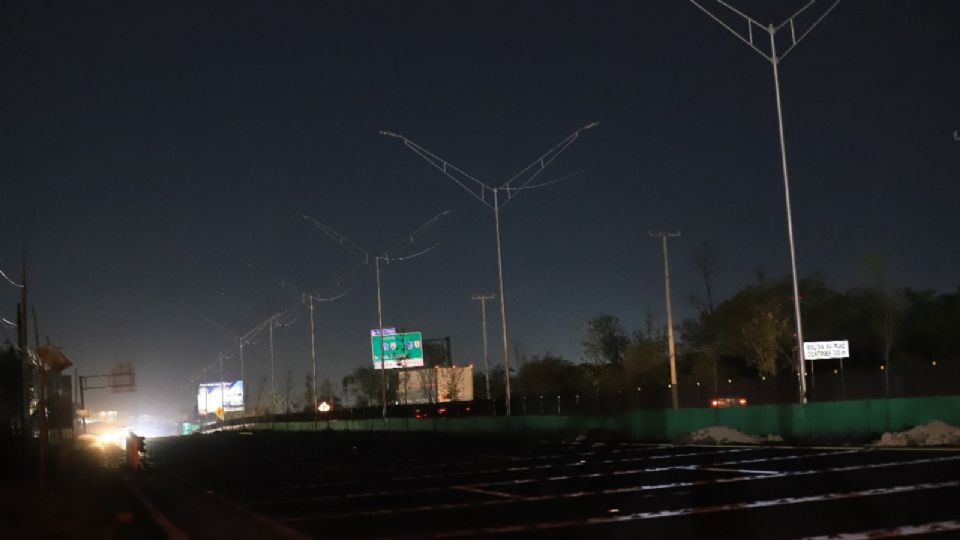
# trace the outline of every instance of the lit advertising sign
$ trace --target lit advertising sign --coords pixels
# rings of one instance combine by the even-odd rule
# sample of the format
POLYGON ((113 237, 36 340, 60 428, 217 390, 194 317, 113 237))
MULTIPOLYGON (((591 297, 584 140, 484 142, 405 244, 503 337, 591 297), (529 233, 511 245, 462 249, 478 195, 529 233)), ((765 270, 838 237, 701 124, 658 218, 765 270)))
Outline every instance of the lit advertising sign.
POLYGON ((371 346, 374 369, 394 369, 412 367, 420 367, 424 366, 422 336, 420 332, 397 333, 394 328, 384 328, 382 332, 378 329, 371 330, 371 346), (381 355, 385 358, 385 362, 381 362, 381 355))
POLYGON ((238 381, 225 381, 221 383, 204 383, 199 386, 197 401, 199 415, 215 414, 218 408, 223 407, 223 412, 244 411, 243 380, 238 381))
POLYGON ((838 358, 849 358, 849 343, 846 339, 842 341, 816 342, 804 342, 804 356, 805 360, 837 359, 838 358))

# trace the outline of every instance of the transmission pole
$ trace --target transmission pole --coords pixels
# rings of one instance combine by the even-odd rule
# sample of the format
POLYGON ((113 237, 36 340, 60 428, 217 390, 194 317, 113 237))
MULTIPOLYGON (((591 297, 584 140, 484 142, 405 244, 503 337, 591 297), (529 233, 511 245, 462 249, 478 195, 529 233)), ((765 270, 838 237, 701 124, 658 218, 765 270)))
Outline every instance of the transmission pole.
POLYGON ((662 239, 662 245, 664 265, 665 299, 666 306, 668 349, 670 373, 672 408, 678 409, 678 396, 675 346, 672 313, 670 285, 669 260, 668 253, 668 237, 681 237, 681 232, 668 233, 662 231, 655 233, 651 231, 648 236, 662 239))
POLYGON ((500 214, 504 206, 523 190, 541 187, 554 183, 553 181, 539 184, 531 185, 532 181, 564 151, 579 138, 581 132, 597 127, 600 122, 592 122, 575 131, 502 184, 494 185, 482 182, 402 135, 388 131, 380 131, 381 135, 401 140, 405 146, 425 160, 493 211, 494 215, 497 261, 503 354, 505 373, 505 415, 511 416, 510 358, 509 353, 501 240, 500 214))
POLYGON ((495 299, 495 294, 474 294, 471 298, 480 302, 482 319, 483 347, 484 377, 485 377, 485 395, 488 402, 491 398, 491 392, 489 374, 488 349, 486 313, 485 305, 487 300, 495 299))
POLYGON ((777 115, 780 152, 784 187, 793 294, 797 362, 799 369, 799 391, 801 404, 807 403, 806 370, 803 348, 803 334, 791 203, 779 76, 779 64, 838 4, 840 0, 833 0, 827 8, 804 30, 798 34, 795 21, 819 0, 811 0, 783 22, 776 26, 772 24, 763 25, 723 0, 717 0, 718 4, 745 23, 747 32, 736 30, 701 5, 699 0, 690 0, 694 5, 768 61, 772 66, 777 115), (789 34, 789 45, 778 55, 776 36, 780 30, 787 30, 789 34), (765 52, 755 40, 754 34, 755 30, 768 33, 770 52, 765 52))

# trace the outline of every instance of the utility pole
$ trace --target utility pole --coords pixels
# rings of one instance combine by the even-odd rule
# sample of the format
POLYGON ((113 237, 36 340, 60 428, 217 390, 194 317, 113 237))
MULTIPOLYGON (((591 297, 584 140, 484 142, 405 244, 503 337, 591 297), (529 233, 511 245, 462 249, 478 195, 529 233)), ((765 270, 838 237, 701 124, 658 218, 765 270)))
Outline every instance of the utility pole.
POLYGON ((223 372, 223 352, 219 350, 219 376, 220 382, 221 404, 221 408, 224 414, 224 421, 226 416, 225 399, 224 379, 223 372))
POLYGON ((271 390, 271 413, 276 415, 277 403, 277 395, 275 385, 274 349, 274 342, 273 337, 276 315, 270 317, 269 326, 269 338, 270 360, 271 390))
POLYGON ((840 0, 833 0, 825 11, 798 35, 795 20, 818 1, 811 0, 776 27, 772 24, 764 25, 722 0, 717 0, 718 4, 727 9, 732 15, 741 19, 746 25, 746 32, 736 30, 701 5, 698 0, 690 0, 694 5, 768 61, 772 66, 777 115, 780 152, 784 187, 794 306, 796 349, 799 377, 799 395, 801 404, 807 404, 806 369, 804 357, 803 334, 792 213, 781 98, 779 75, 779 64, 838 4, 840 0), (779 31, 786 29, 789 33, 789 45, 778 55, 776 36, 779 31), (754 39, 755 30, 768 34, 770 51, 766 53, 754 39))
POLYGON ((655 233, 651 231, 649 237, 657 237, 661 239, 663 252, 664 264, 665 300, 666 304, 667 326, 668 348, 670 372, 672 406, 674 409, 678 409, 678 395, 675 347, 671 301, 668 247, 668 237, 681 237, 681 232, 668 233, 663 231, 655 233))
POLYGON ((532 181, 579 137, 581 132, 598 126, 600 122, 592 122, 578 129, 502 184, 493 185, 482 182, 402 135, 388 131, 380 131, 381 135, 402 140, 405 146, 425 160, 485 205, 493 210, 494 216, 498 275, 501 328, 505 374, 505 414, 511 416, 510 362, 506 313, 501 240, 500 215, 502 208, 507 204, 521 191, 547 186, 560 180, 531 185, 532 181), (492 197, 492 204, 488 199, 492 197))
MULTIPOLYGON (((348 289, 333 297, 327 298, 321 298, 313 294, 309 294, 301 291, 284 280, 280 287, 289 289, 297 294, 301 302, 308 306, 310 329, 310 345, 312 366, 313 380, 312 388, 314 399, 314 415, 319 409, 319 405, 316 356, 315 345, 315 333, 314 302, 329 302, 337 300, 349 293, 352 288, 348 289)), ((332 405, 332 395, 331 397, 331 407, 332 405)))
MULTIPOLYGON (((385 338, 383 329, 381 289, 380 266, 381 257, 375 256, 377 295, 377 307, 378 329, 380 340, 380 361, 382 400, 382 416, 385 421, 387 415, 386 388, 385 366, 386 362, 385 353, 385 338)), ((390 259, 384 258, 388 263, 390 259)))
POLYGON ((491 392, 489 374, 488 349, 486 313, 485 305, 487 300, 495 299, 495 294, 474 294, 471 298, 480 302, 482 319, 483 347, 484 377, 485 379, 485 396, 488 401, 491 399, 491 392))
POLYGON ((314 310, 313 297, 312 295, 308 298, 310 332, 310 344, 313 379, 313 386, 312 390, 314 399, 313 414, 316 415, 319 408, 317 389, 317 377, 316 362, 315 339, 314 310))
POLYGON ((20 424, 21 434, 29 439, 32 432, 32 426, 29 419, 29 399, 28 386, 32 384, 32 371, 28 351, 29 346, 28 339, 28 319, 27 315, 28 295, 27 262, 26 251, 22 251, 21 300, 18 312, 19 331, 18 336, 18 345, 20 349, 20 357, 21 361, 20 370, 21 385, 20 406, 21 420, 20 424))

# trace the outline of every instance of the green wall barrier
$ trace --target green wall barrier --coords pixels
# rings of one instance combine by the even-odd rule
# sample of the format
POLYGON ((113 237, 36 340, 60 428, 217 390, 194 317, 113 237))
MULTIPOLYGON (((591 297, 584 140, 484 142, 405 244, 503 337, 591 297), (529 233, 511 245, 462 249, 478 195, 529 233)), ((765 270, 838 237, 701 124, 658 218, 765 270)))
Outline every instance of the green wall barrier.
POLYGON ((766 405, 717 409, 701 408, 639 410, 611 417, 583 416, 535 416, 436 418, 399 418, 305 422, 290 422, 276 421, 248 427, 284 431, 334 430, 339 431, 439 432, 463 435, 485 434, 494 436, 522 438, 541 437, 572 437, 596 430, 634 441, 672 441, 694 431, 713 426, 728 426, 753 435, 778 435, 787 440, 814 441, 864 441, 875 438, 885 431, 900 431, 935 420, 941 420, 951 425, 960 426, 960 396, 938 396, 933 397, 827 402, 815 402, 802 406, 798 404, 766 405))

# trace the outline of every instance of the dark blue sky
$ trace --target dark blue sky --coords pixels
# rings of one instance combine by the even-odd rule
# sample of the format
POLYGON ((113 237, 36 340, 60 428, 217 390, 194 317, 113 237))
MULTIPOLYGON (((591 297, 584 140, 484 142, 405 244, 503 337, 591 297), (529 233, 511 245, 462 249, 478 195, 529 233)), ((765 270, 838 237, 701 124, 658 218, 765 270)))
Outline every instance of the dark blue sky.
MULTIPOLYGON (((137 364, 138 394, 90 396, 94 407, 120 406, 147 412, 185 411, 195 397, 189 379, 231 345, 202 315, 241 331, 294 301, 278 284, 282 279, 328 295, 355 284, 346 298, 318 308, 320 371, 336 379, 369 361, 368 331, 376 322, 373 269, 356 270, 349 256, 295 216, 307 212, 369 249, 381 250, 431 216, 449 208, 455 212, 424 242, 443 241, 430 255, 384 268, 384 322, 438 337, 450 335, 457 362, 481 362, 479 308, 469 295, 497 289, 492 213, 397 142, 377 135, 382 128, 402 133, 483 180, 500 183, 578 127, 600 120, 545 173, 546 180, 587 167, 574 179, 521 195, 502 214, 510 337, 529 354, 553 352, 578 360, 585 322, 597 313, 616 313, 632 330, 650 314, 663 321, 661 246, 647 236, 648 229, 683 229, 670 257, 679 316, 692 313, 680 298, 697 289, 691 249, 709 241, 723 264, 718 293, 725 296, 752 280, 756 267, 777 278, 789 271, 771 67, 687 2, 428 2, 322 2, 3 3, 0 19, 0 268, 16 274, 21 247, 29 249, 32 291, 43 333, 62 346, 83 373, 102 372, 121 360, 137 364)), ((882 254, 894 285, 953 292, 960 283, 959 144, 952 136, 960 127, 960 5, 952 1, 849 1, 843 2, 782 64, 782 84, 800 273, 820 272, 841 289, 866 284, 865 254, 882 254)), ((278 331, 277 373, 292 370, 298 396, 309 364, 305 319, 278 331)), ((760 20, 778 22, 803 2, 737 1, 760 20)), ((264 341, 247 349, 248 396, 259 386, 268 358, 264 341)), ((13 318, 18 291, 0 287, 0 315, 13 318)), ((490 305, 492 343, 499 339, 495 304, 490 305)), ((227 362, 228 377, 239 375, 234 362, 227 362)))

